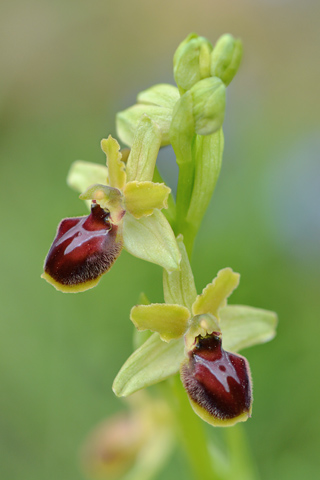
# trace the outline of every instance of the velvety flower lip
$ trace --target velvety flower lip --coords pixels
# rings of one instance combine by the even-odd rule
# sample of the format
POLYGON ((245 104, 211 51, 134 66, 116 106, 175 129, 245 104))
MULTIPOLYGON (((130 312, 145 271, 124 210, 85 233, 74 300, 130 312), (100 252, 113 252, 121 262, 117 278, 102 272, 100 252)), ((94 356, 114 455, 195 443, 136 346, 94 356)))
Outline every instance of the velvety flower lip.
POLYGON ((53 242, 45 261, 43 278, 60 290, 67 291, 81 291, 93 287, 99 280, 102 274, 109 270, 121 251, 122 247, 122 241, 118 226, 112 224, 109 220, 110 213, 95 202, 92 202, 91 213, 87 216, 63 219, 58 227, 57 234, 53 242))
POLYGON ((206 337, 197 337, 195 346, 188 354, 188 358, 181 367, 181 379, 188 394, 192 405, 196 412, 205 420, 210 416, 210 423, 219 425, 223 423, 232 425, 241 419, 245 419, 251 416, 252 392, 249 366, 247 360, 243 357, 223 350, 221 334, 214 332, 206 337))

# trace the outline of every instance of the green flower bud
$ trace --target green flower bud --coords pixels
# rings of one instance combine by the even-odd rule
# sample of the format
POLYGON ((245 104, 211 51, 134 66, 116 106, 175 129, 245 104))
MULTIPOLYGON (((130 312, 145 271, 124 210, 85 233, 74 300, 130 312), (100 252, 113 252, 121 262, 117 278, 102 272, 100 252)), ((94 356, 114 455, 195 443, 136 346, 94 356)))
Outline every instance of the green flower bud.
POLYGON ((240 64, 242 56, 242 41, 234 38, 231 34, 223 34, 218 40, 211 54, 211 75, 218 77, 228 86, 236 74, 240 64))
POLYGON ((212 77, 200 81, 189 90, 192 96, 193 106, 193 114, 195 125, 195 133, 202 135, 209 135, 220 129, 223 123, 225 110, 225 85, 218 77, 212 77))
POLYGON ((174 77, 181 93, 183 93, 201 80, 210 76, 210 67, 212 47, 211 43, 206 39, 195 34, 190 34, 179 46, 175 52, 173 61, 174 67, 174 77))

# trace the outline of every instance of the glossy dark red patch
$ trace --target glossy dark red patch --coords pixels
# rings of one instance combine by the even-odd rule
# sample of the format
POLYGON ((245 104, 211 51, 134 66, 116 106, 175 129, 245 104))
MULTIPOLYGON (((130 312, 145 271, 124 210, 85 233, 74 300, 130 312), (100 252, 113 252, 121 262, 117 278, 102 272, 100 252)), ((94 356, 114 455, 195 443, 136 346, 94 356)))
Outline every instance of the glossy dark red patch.
POLYGON ((118 234, 118 226, 112 224, 109 220, 109 213, 103 209, 97 204, 92 204, 91 212, 88 216, 64 219, 60 224, 55 238, 45 261, 44 269, 46 274, 50 276, 56 283, 66 286, 80 285, 94 280, 98 278, 104 273, 108 271, 118 256, 122 248, 122 242, 118 234))
POLYGON ((249 413, 251 408, 252 398, 250 375, 248 363, 244 357, 224 351, 221 344, 221 337, 214 333, 204 338, 198 336, 195 348, 189 354, 189 361, 183 365, 181 375, 183 383, 192 401, 201 407, 212 416, 221 420, 229 420, 237 417, 244 413, 249 413))

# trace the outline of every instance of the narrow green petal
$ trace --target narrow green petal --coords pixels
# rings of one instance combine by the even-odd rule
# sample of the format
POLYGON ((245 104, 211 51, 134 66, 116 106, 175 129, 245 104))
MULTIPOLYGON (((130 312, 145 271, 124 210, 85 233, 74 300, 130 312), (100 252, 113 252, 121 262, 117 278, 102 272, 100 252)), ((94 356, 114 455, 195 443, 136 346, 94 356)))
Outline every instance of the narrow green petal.
POLYGON ((188 309, 180 305, 170 304, 153 304, 149 305, 140 305, 136 306, 131 309, 130 318, 138 330, 150 330, 159 333, 161 339, 167 342, 171 340, 180 338, 186 331, 190 317, 190 313, 188 309))
POLYGON ((94 184, 107 184, 108 170, 106 166, 94 163, 79 160, 72 163, 67 178, 67 183, 69 187, 80 193, 84 192, 88 187, 94 184))
POLYGON ((145 114, 149 116, 160 127, 161 135, 161 147, 170 144, 169 134, 169 130, 172 117, 172 108, 161 107, 154 105, 137 104, 117 114, 116 119, 116 127, 118 136, 122 142, 131 147, 133 144, 135 132, 142 116, 145 114))
POLYGON ((154 105, 161 106, 159 107, 173 108, 174 104, 178 101, 180 97, 178 88, 172 85, 168 84, 158 84, 153 86, 146 90, 139 93, 137 99, 138 103, 154 105))
POLYGON ((160 209, 168 207, 168 197, 171 191, 170 188, 163 184, 157 184, 150 181, 140 182, 134 182, 136 181, 127 183, 124 189, 125 201, 126 208, 134 217, 138 219, 144 216, 147 216, 152 214, 155 208, 160 209))
POLYGON ((181 257, 174 234, 170 225, 160 210, 155 209, 153 215, 139 219, 135 219, 128 211, 124 217, 123 239, 124 241, 124 248, 133 255, 144 260, 157 264, 170 271, 179 269, 180 261, 181 257))
POLYGON ((240 277, 238 273, 233 272, 231 268, 226 268, 219 271, 217 276, 213 281, 204 288, 201 295, 198 296, 192 307, 193 314, 196 315, 209 313, 218 318, 219 319, 218 310, 226 305, 226 301, 229 296, 238 285, 240 277))
POLYGON ((103 139, 101 142, 101 147, 107 157, 107 163, 109 174, 109 182, 110 186, 117 188, 121 190, 124 186, 126 181, 126 176, 124 163, 121 160, 122 156, 120 152, 120 147, 118 142, 113 138, 109 135, 108 139, 103 139))
POLYGON ((152 181, 155 166, 161 143, 161 132, 159 127, 151 118, 146 115, 143 115, 140 120, 135 132, 133 143, 127 162, 126 170, 127 174, 127 181, 152 181))
POLYGON ((185 355, 184 350, 184 343, 183 339, 173 340, 168 344, 160 339, 159 335, 155 333, 137 350, 131 355, 122 367, 115 379, 112 387, 114 392, 118 396, 127 396, 141 389, 162 381, 178 372, 185 355))
POLYGON ((170 273, 164 270, 163 277, 163 282, 164 298, 166 303, 183 305, 191 311, 192 305, 196 298, 197 294, 193 275, 187 253, 183 241, 182 235, 177 236, 177 242, 181 255, 180 271, 170 272, 170 273))
POLYGON ((222 333, 223 348, 228 351, 232 351, 236 352, 240 350, 257 344, 264 343, 273 339, 276 333, 277 320, 277 316, 274 312, 242 305, 229 305, 219 310, 220 321, 220 325, 222 333))

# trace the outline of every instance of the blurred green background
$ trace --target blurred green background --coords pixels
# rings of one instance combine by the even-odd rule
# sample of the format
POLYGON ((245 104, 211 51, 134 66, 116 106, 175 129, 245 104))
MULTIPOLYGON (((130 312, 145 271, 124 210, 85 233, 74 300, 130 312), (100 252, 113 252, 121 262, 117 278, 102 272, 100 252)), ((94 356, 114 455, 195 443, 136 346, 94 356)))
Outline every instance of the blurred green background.
MULTIPOLYGON (((231 301, 278 311, 280 321, 278 335, 273 342, 244 352, 251 364, 254 383, 254 413, 245 426, 262 479, 315 479, 319 470, 319 333, 320 194, 319 133, 319 36, 320 3, 312 0, 250 0, 144 1, 10 1, 1 4, 0 29, 1 48, 0 135, 2 216, 1 239, 0 408, 0 478, 4 480, 74 480, 83 478, 78 464, 79 450, 89 431, 102 420, 123 407, 110 390, 113 378, 132 350, 131 341, 132 327, 127 314, 142 290, 154 301, 162 301, 161 269, 123 253, 97 288, 79 295, 61 295, 40 278, 44 259, 61 218, 85 214, 85 207, 64 182, 71 162, 76 159, 104 162, 99 139, 115 132, 115 113, 133 104, 138 92, 158 82, 173 83, 172 56, 179 42, 192 30, 214 41, 225 31, 243 39, 245 55, 238 75, 229 88, 225 128, 226 146, 222 171, 213 199, 197 240, 193 264, 198 291, 215 276, 218 269, 229 266, 242 274, 241 284, 231 301)), ((182 453, 176 452, 158 479, 190 478, 182 453)), ((160 169, 169 184, 174 185, 177 171, 169 148, 162 151, 160 169)))

